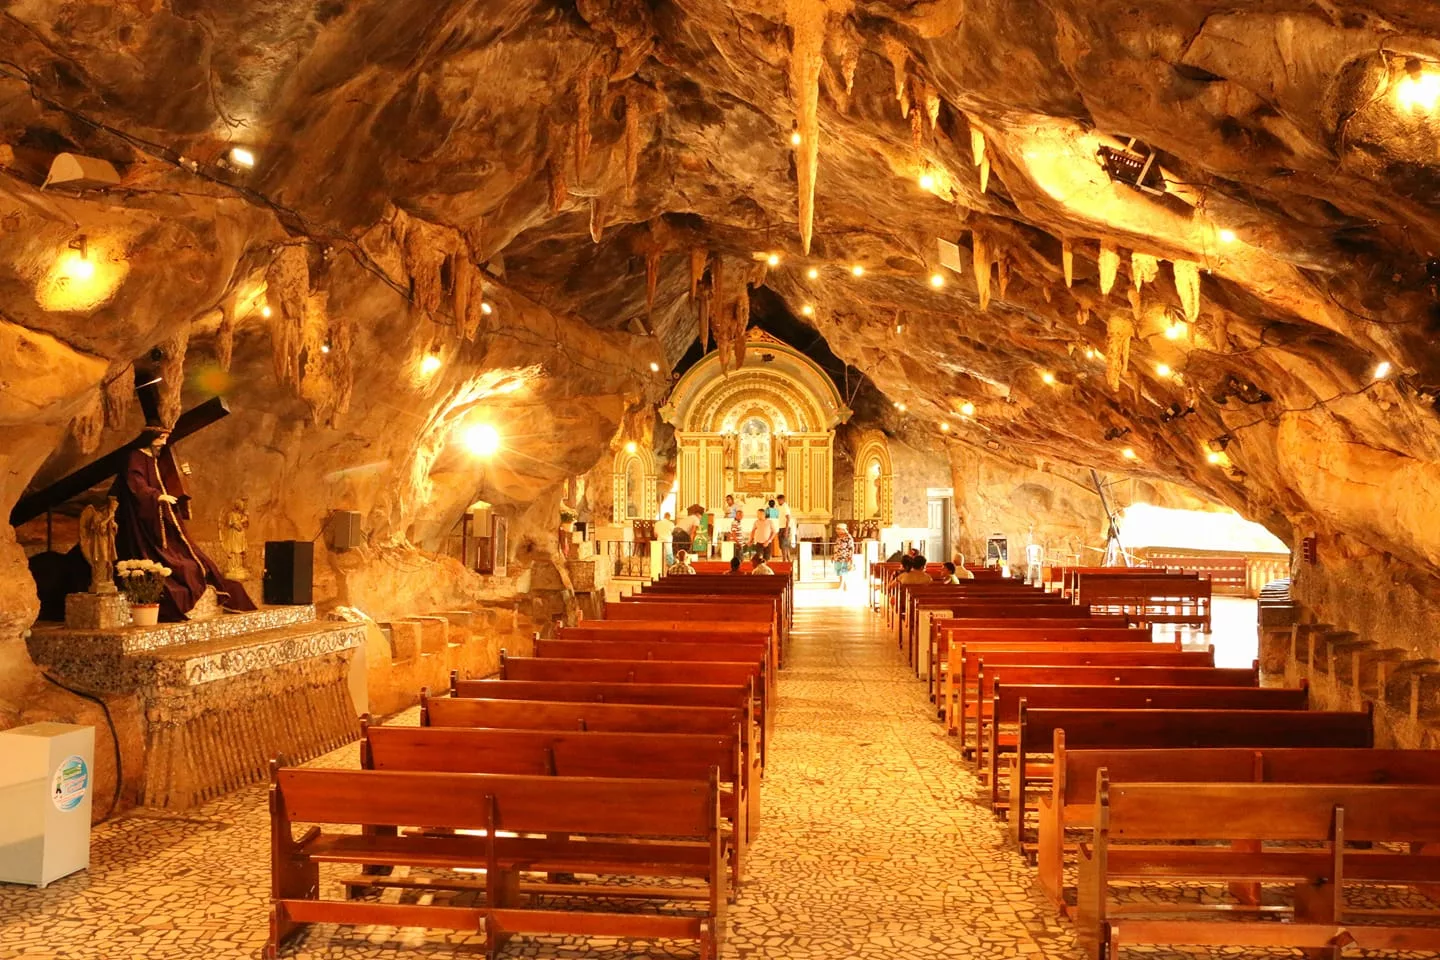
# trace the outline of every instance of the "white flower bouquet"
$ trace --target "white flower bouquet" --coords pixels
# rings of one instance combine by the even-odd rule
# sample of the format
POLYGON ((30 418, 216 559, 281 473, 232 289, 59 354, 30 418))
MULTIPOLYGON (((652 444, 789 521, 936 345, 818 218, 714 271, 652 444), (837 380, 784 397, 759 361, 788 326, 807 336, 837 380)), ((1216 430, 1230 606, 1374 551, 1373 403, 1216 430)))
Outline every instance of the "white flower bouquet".
POLYGON ((122 591, 132 605, 157 603, 162 595, 165 580, 173 573, 172 569, 156 561, 145 559, 123 560, 116 563, 115 570, 122 591))

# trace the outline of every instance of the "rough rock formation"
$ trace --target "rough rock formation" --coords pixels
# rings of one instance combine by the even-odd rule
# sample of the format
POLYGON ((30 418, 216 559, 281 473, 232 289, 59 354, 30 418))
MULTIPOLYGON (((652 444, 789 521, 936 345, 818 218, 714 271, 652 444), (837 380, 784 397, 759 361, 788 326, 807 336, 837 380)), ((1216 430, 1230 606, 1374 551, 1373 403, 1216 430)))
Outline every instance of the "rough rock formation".
MULTIPOLYGON (((0 17, 0 505, 134 433, 139 416, 125 386, 130 364, 158 346, 185 376, 185 402, 223 392, 236 413, 185 444, 204 526, 242 488, 251 494, 253 539, 317 536, 330 509, 361 509, 369 547, 323 558, 323 596, 383 616, 387 599, 425 588, 465 600, 485 588, 434 557, 465 506, 480 496, 521 512, 511 539, 545 553, 558 484, 608 457, 621 424, 662 397, 668 370, 703 330, 738 353, 750 287, 767 286, 906 412, 884 414, 890 432, 927 431, 948 447, 958 492, 995 472, 1022 489, 1031 464, 1090 467, 1182 484, 1266 524, 1287 540, 1317 536, 1321 566, 1300 571, 1316 603, 1356 605, 1378 563, 1430 610, 1440 561, 1436 335, 1440 232, 1440 11, 1396 0, 1232 4, 984 0, 855 4, 841 1, 522 4, 496 2, 33 0, 0 17), (504 422, 506 454, 480 470, 449 441, 481 416, 504 422), (40 186, 62 150, 109 161, 119 183, 40 186)), ((18 639, 36 611, 19 546, 0 523, 0 723, 9 722, 40 688, 18 639)), ((1406 644, 1440 651, 1435 632, 1406 644)))

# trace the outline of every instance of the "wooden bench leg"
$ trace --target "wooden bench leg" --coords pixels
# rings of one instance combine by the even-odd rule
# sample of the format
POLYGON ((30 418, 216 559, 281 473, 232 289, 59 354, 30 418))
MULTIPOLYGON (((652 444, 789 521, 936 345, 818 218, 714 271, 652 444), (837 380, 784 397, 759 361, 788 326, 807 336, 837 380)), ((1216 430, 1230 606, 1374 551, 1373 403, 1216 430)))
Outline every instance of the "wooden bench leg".
MULTIPOLYGON (((1242 905, 1259 905, 1261 901, 1261 884, 1257 882, 1236 881, 1229 883, 1229 890, 1242 905)), ((1231 849, 1241 852, 1260 853, 1262 849, 1262 842, 1257 840, 1236 840, 1231 843, 1231 849)))

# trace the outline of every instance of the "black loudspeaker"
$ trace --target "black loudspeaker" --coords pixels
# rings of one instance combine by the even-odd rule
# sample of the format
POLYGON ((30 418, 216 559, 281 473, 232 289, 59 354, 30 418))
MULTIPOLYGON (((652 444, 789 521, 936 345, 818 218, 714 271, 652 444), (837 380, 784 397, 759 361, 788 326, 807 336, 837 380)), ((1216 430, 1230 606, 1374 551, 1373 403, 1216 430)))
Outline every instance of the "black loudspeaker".
POLYGON ((336 510, 330 514, 329 529, 329 546, 336 550, 346 550, 361 546, 362 536, 360 524, 361 516, 357 511, 336 510))
POLYGON ((314 545, 312 541, 267 541, 265 545, 263 583, 263 601, 269 605, 285 605, 310 604, 313 600, 314 545))

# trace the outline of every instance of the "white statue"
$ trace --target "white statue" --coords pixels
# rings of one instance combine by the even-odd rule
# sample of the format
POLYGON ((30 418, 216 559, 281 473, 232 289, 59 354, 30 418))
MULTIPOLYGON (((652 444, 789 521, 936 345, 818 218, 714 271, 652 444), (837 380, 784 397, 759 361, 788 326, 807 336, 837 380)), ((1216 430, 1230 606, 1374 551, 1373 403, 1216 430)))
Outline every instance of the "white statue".
POLYGON ((246 565, 248 518, 248 498, 242 496, 236 499, 228 510, 223 513, 219 522, 219 538, 225 560, 223 576, 228 579, 242 581, 248 578, 246 565))
POLYGON ((118 591, 114 581, 114 565, 116 558, 115 538, 118 529, 115 517, 118 504, 116 498, 109 497, 106 506, 98 509, 92 504, 85 507, 79 519, 81 550, 91 568, 91 581, 90 594, 113 594, 118 591))

